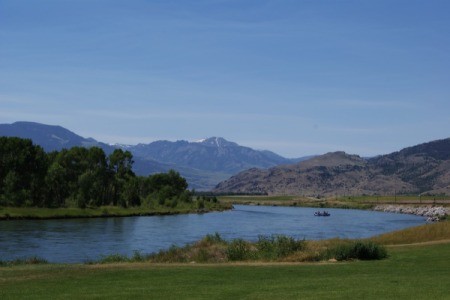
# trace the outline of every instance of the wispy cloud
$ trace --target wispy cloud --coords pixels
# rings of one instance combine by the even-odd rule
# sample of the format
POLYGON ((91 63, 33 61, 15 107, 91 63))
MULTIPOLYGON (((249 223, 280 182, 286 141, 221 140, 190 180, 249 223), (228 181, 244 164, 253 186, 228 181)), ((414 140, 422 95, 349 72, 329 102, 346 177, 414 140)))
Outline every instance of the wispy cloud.
MULTIPOLYGON (((201 112, 187 111, 168 111, 164 110, 130 111, 104 110, 83 110, 74 112, 79 115, 87 116, 110 119, 135 120, 164 119, 172 120, 177 119, 209 119, 218 120, 216 119, 227 120, 285 120, 291 117, 278 114, 248 113, 245 112, 241 113, 238 112, 234 113, 226 112, 226 113, 206 111, 201 112)), ((300 121, 301 118, 295 117, 295 121, 300 121)))
POLYGON ((352 127, 332 126, 326 126, 324 127, 320 127, 320 130, 323 131, 338 133, 360 134, 377 134, 386 133, 393 129, 392 128, 374 127, 355 127, 357 126, 352 127))
POLYGON ((325 102, 335 105, 352 107, 369 108, 395 108, 410 109, 414 109, 419 107, 417 103, 413 103, 408 101, 392 100, 394 101, 384 100, 373 100, 351 99, 347 99, 343 100, 329 100, 325 102))
POLYGON ((0 94, 0 105, 17 105, 17 106, 22 105, 26 105, 35 104, 37 99, 32 96, 28 96, 19 94, 0 94))

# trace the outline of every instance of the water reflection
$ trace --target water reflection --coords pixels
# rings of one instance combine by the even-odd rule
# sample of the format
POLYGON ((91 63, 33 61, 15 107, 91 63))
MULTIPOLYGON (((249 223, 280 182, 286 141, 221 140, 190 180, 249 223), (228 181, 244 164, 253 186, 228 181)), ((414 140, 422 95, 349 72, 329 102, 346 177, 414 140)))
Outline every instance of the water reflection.
POLYGON ((199 239, 209 233, 219 232, 224 239, 242 238, 255 241, 259 235, 284 234, 300 239, 323 239, 335 237, 348 238, 362 238, 425 223, 424 218, 415 216, 356 210, 328 209, 332 217, 314 217, 315 209, 307 208, 251 206, 236 206, 233 211, 211 213, 168 216, 88 219, 54 220, 37 221, 29 220, 6 221, 0 222, 0 260, 28 257, 36 255, 52 262, 81 262, 98 258, 102 255, 117 253, 130 255, 136 250, 148 253, 166 249, 173 245, 181 246, 199 239))

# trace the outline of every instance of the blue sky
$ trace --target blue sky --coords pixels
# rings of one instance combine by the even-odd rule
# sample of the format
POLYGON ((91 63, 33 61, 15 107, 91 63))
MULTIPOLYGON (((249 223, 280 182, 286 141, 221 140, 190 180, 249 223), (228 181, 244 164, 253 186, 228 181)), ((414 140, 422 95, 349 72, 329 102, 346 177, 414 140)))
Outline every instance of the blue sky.
POLYGON ((0 0, 0 124, 25 120, 63 126, 83 136, 111 143, 148 143, 155 140, 195 140, 213 136, 219 136, 256 149, 269 149, 289 158, 340 150, 364 156, 389 153, 405 147, 450 136, 450 1, 361 0, 357 1, 221 0, 198 1, 142 0, 117 1, 113 0, 0 0))

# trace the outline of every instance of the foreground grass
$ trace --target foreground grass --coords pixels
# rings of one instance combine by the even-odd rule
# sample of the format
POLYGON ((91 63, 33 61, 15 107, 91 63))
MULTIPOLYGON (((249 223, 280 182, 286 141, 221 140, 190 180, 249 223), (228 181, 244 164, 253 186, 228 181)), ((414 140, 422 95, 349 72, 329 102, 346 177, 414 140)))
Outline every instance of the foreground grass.
POLYGON ((34 299, 121 299, 126 298, 151 299, 448 299, 450 295, 450 271, 450 243, 434 245, 392 248, 389 259, 378 261, 358 261, 347 263, 281 264, 259 264, 179 265, 126 264, 98 265, 49 265, 0 268, 0 299, 17 299, 21 298, 34 299))
POLYGON ((205 202, 204 206, 201 210, 194 204, 180 203, 174 208, 163 205, 157 205, 150 207, 145 206, 124 208, 116 206, 106 206, 94 208, 86 208, 84 209, 72 207, 66 208, 48 208, 26 207, 0 207, 0 220, 11 219, 42 219, 65 218, 79 218, 102 217, 142 216, 145 215, 160 215, 171 214, 194 213, 230 209, 232 205, 220 203, 205 202))

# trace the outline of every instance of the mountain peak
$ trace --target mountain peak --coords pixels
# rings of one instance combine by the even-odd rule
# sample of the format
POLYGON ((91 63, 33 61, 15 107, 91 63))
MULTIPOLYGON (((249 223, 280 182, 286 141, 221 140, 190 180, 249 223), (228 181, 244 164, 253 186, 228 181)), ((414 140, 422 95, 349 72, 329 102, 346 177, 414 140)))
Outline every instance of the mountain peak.
POLYGON ((228 141, 225 139, 221 137, 209 137, 211 138, 207 138, 200 141, 199 142, 204 145, 211 146, 219 148, 224 147, 228 147, 239 146, 236 143, 228 141))
POLYGON ((354 155, 348 154, 342 151, 335 152, 330 152, 323 155, 317 156, 307 160, 300 162, 299 165, 305 168, 317 167, 318 166, 332 167, 344 165, 359 165, 361 166, 366 164, 366 161, 358 155, 354 155))

